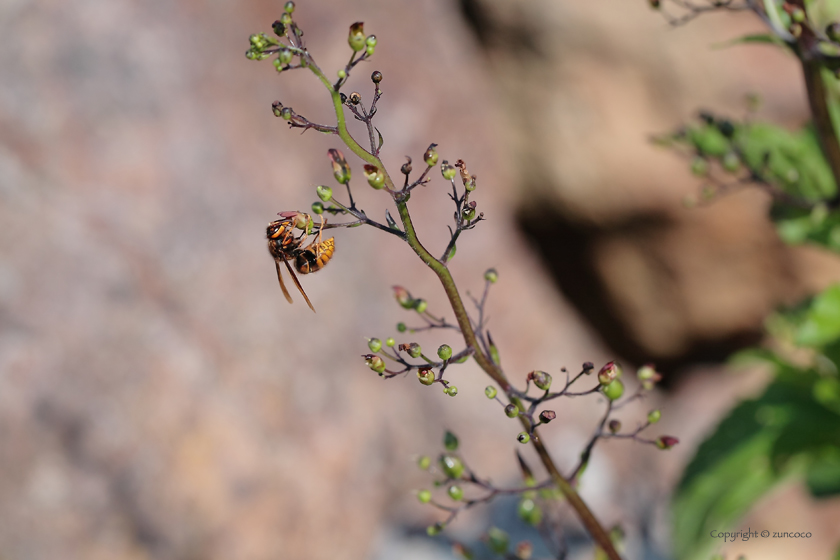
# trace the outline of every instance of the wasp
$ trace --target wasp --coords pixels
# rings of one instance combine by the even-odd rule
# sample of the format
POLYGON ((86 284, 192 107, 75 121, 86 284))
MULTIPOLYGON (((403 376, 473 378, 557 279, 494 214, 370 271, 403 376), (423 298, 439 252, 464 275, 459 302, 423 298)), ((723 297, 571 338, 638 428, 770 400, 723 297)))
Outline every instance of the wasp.
POLYGON ((323 216, 316 238, 308 245, 304 247, 303 243, 310 233, 313 227, 313 221, 309 214, 298 212, 282 212, 277 214, 282 218, 270 223, 267 228, 268 249, 274 259, 279 283, 285 297, 290 304, 294 301, 285 286, 281 273, 280 262, 284 263, 293 281, 310 308, 314 312, 314 307, 302 287, 295 273, 295 269, 301 274, 307 274, 318 271, 326 265, 333 256, 335 248, 334 237, 322 242, 322 232, 326 222, 323 216), (294 268, 289 264, 289 260, 294 261, 294 268), (296 234, 297 229, 300 233, 296 234))

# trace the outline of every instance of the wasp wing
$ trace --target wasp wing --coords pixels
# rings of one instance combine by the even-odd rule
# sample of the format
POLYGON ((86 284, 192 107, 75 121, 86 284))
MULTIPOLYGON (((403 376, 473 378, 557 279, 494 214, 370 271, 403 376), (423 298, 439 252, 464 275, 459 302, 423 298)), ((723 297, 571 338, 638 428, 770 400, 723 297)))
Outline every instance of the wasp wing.
MULTIPOLYGON (((311 310, 315 313, 315 310, 311 302, 302 287, 298 280, 294 270, 287 260, 283 260, 295 284, 304 298, 311 310)), ((278 266, 278 272, 279 270, 279 264, 278 266)))
MULTIPOLYGON (((277 275, 281 289, 285 297, 289 303, 293 302, 292 298, 286 288, 283 281, 280 267, 279 263, 279 259, 275 258, 275 262, 277 275)), ((296 278, 295 280, 296 284, 297 282, 296 278)))

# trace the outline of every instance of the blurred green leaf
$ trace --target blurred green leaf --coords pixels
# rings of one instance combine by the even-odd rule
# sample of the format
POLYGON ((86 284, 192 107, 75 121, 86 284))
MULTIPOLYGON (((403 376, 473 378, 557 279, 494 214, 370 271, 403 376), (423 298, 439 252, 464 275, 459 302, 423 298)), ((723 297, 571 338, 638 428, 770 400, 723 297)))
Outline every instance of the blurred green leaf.
POLYGON ((771 33, 763 33, 761 34, 752 34, 730 40, 719 44, 713 45, 714 48, 727 48, 735 45, 742 44, 756 43, 765 44, 771 44, 781 46, 786 46, 786 43, 776 35, 771 33))
POLYGON ((836 447, 825 447, 814 459, 807 471, 806 478, 807 485, 812 495, 819 498, 840 494, 840 449, 836 447))
POLYGON ((801 345, 808 346, 822 346, 840 338, 840 285, 836 285, 829 288, 814 298, 797 333, 796 342, 801 345))

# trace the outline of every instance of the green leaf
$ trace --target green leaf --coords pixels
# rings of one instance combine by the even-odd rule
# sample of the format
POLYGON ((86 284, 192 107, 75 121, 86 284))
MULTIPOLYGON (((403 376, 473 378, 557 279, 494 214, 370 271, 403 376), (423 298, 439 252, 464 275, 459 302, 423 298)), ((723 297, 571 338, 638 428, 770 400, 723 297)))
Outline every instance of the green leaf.
POLYGON ((797 334, 796 341, 799 345, 812 346, 822 346, 840 338, 840 283, 827 289, 815 298, 807 312, 797 334))
POLYGON ((735 45, 742 44, 756 43, 763 44, 771 44, 781 46, 787 46, 784 41, 774 34, 770 33, 762 33, 760 34, 752 34, 737 38, 721 43, 713 45, 713 48, 727 48, 735 45))
POLYGON ((815 457, 808 469, 806 476, 806 483, 812 495, 819 498, 840 494, 840 450, 836 447, 825 447, 820 454, 815 457))

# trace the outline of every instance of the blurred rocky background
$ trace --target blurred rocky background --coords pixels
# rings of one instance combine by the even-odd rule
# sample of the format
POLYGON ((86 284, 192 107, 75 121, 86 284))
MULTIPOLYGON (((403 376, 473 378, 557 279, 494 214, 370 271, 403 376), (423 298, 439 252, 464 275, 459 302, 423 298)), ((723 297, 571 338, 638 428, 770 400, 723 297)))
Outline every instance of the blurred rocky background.
MULTIPOLYGON (((390 285, 401 284, 430 301, 430 311, 446 312, 438 284, 399 242, 363 228, 337 232, 337 255, 325 270, 302 281, 318 312, 283 300, 264 241, 264 226, 281 210, 308 209, 317 184, 333 180, 325 150, 336 145, 329 137, 290 130, 270 113, 275 98, 315 121, 330 122, 329 99, 312 76, 299 71, 278 78, 270 64, 246 61, 247 36, 277 19, 283 2, 5 0, 0 7, 0 559, 375 559, 448 557, 444 545, 415 535, 440 516, 415 502, 410 490, 431 484, 412 464, 415 454, 437 452, 444 428, 456 430, 471 466, 500 483, 515 481, 515 427, 482 392, 486 382, 472 364, 452 374, 461 392, 454 400, 411 379, 383 382, 362 364, 366 336, 393 336, 395 322, 412 318, 391 300, 390 285)), ((760 26, 748 16, 711 16, 673 30, 642 1, 554 2, 352 0, 345 3, 299 2, 296 16, 321 67, 337 69, 347 60, 346 27, 358 19, 380 39, 374 61, 357 69, 347 88, 371 95, 370 71, 384 72, 378 117, 386 163, 395 168, 436 141, 443 159, 464 159, 480 180, 476 198, 489 220, 464 237, 452 266, 462 290, 481 290, 483 270, 494 265, 501 274, 489 300, 491 328, 510 376, 618 358, 630 365, 652 360, 668 366, 673 388, 625 412, 628 425, 657 405, 665 412, 659 432, 678 435, 684 443, 668 453, 622 442, 600 446, 584 480, 583 493, 607 525, 624 524, 631 557, 667 557, 667 495, 699 440, 736 399, 762 387, 762 372, 733 375, 711 365, 735 347, 758 339, 764 314, 840 278, 837 261, 813 250, 784 248, 764 219, 767 202, 759 193, 740 193, 705 209, 685 210, 680 201, 698 187, 681 160, 650 145, 648 138, 691 118, 698 106, 736 115, 747 93, 758 92, 765 101, 761 116, 797 126, 807 117, 796 61, 764 46, 712 47, 760 26)), ((762 558, 825 557, 835 542, 829 528, 840 512, 835 503, 815 506, 793 485, 758 510, 758 521, 771 529, 792 519, 825 538, 742 550, 762 558)), ((572 467, 601 410, 596 399, 565 402, 545 436, 563 469, 572 467)), ((426 245, 443 248, 451 209, 443 184, 437 180, 411 198, 426 245)), ((453 533, 469 541, 511 512, 504 504, 459 521, 453 533)), ((355 187, 367 213, 381 217, 386 205, 360 184, 355 187)), ((583 542, 576 522, 567 515, 563 523, 573 544, 583 542)), ((430 348, 454 338, 419 334, 415 339, 430 348)))

